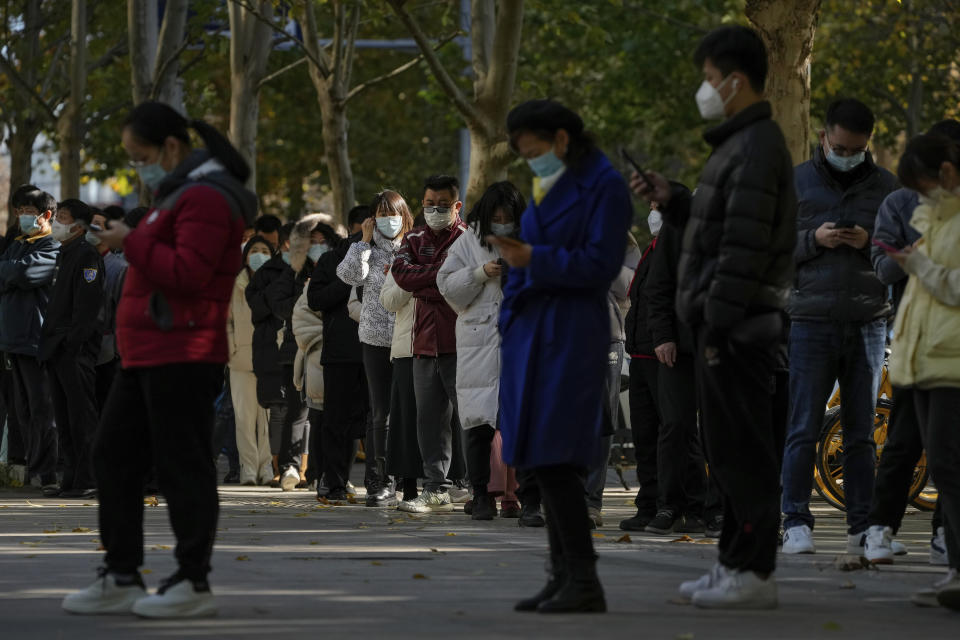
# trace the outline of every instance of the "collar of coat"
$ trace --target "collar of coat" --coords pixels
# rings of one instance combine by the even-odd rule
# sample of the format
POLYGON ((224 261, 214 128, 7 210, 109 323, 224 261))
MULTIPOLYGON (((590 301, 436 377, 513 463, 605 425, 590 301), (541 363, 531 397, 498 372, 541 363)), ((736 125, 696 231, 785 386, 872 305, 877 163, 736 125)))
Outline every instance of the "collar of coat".
POLYGON ((744 109, 715 127, 706 130, 703 136, 707 143, 714 147, 720 146, 725 141, 734 134, 752 124, 761 120, 772 118, 772 109, 769 101, 760 101, 744 109))
POLYGON ((560 177, 539 203, 534 205, 538 209, 561 213, 580 198, 581 190, 591 190, 597 183, 602 175, 612 169, 612 165, 604 154, 599 151, 595 151, 577 166, 568 168, 560 177))
POLYGON ((36 242, 43 238, 50 236, 52 234, 52 230, 53 229, 49 228, 45 231, 32 236, 22 235, 14 239, 17 241, 32 243, 36 242))

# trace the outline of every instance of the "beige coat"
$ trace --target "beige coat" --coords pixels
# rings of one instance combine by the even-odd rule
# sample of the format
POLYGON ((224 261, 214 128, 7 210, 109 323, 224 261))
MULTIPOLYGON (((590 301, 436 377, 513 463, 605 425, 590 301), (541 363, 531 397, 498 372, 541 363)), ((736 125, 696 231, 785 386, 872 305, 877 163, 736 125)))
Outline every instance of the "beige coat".
POLYGON ((960 249, 960 197, 943 197, 936 206, 922 204, 915 210, 911 223, 923 236, 904 266, 910 277, 896 319, 889 368, 891 379, 894 385, 927 389, 938 387, 960 387, 960 249))
POLYGON ((413 330, 415 315, 415 302, 411 293, 401 289, 390 272, 386 277, 380 292, 380 303, 387 311, 396 313, 391 349, 391 360, 401 358, 410 358, 413 354, 413 330))
POLYGON ((228 366, 234 371, 253 372, 252 357, 253 334, 254 328, 251 317, 251 311, 245 297, 245 291, 250 280, 247 269, 245 267, 236 278, 231 297, 227 325, 229 360, 228 366))

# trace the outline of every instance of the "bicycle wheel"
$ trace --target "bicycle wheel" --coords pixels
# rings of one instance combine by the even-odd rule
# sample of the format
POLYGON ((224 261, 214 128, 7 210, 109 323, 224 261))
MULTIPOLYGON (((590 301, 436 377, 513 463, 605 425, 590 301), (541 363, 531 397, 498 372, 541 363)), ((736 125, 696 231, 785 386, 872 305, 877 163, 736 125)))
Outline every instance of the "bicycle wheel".
POLYGON ((924 453, 918 462, 915 472, 910 494, 910 503, 919 510, 926 511, 934 511, 938 496, 938 492, 936 488, 930 480, 926 468, 926 457, 924 453))
POLYGON ((826 413, 816 449, 814 473, 814 486, 818 494, 828 503, 841 511, 845 511, 845 501, 843 487, 843 460, 842 429, 840 417, 840 406, 831 407, 826 413))

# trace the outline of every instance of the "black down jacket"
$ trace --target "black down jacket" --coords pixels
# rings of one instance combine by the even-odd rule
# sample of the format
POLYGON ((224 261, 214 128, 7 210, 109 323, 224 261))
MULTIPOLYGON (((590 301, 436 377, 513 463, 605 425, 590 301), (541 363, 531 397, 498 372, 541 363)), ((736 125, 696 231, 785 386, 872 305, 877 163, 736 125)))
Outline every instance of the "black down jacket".
POLYGON ((361 237, 359 233, 341 241, 337 247, 321 256, 314 268, 307 290, 307 301, 311 310, 323 313, 323 341, 321 364, 362 364, 362 357, 358 323, 349 317, 347 306, 351 288, 337 276, 336 269, 345 256, 350 245, 361 237))
POLYGON ((658 239, 656 252, 652 257, 649 273, 644 286, 646 300, 648 324, 653 348, 673 341, 681 353, 690 354, 694 352, 693 337, 688 326, 677 319, 676 308, 677 272, 682 250, 682 230, 665 223, 658 239))
POLYGON ((859 250, 845 245, 830 250, 815 243, 815 232, 824 223, 850 219, 873 236, 878 211, 886 196, 897 188, 896 178, 888 171, 876 166, 868 155, 864 165, 857 169, 856 179, 845 189, 831 173, 821 150, 816 150, 813 159, 798 166, 795 174, 798 202, 796 261, 796 279, 789 307, 791 320, 866 322, 886 316, 890 310, 887 287, 878 279, 871 260, 871 244, 859 250))
POLYGON ((654 346, 651 341, 651 336, 647 322, 647 307, 644 284, 646 282, 655 251, 659 240, 655 237, 643 254, 642 258, 638 264, 628 293, 630 302, 630 307, 625 319, 625 332, 626 338, 625 347, 626 353, 632 356, 652 356, 654 346))
POLYGON ((281 279, 286 271, 292 271, 279 254, 271 259, 255 272, 245 292, 246 299, 251 311, 251 317, 254 325, 253 344, 253 366, 257 381, 257 395, 259 404, 264 407, 284 401, 283 388, 284 382, 280 351, 282 336, 278 337, 284 326, 283 320, 273 312, 268 295, 272 286, 281 279))
POLYGON ((686 222, 678 274, 677 309, 679 319, 692 328, 706 324, 711 331, 723 333, 731 331, 747 317, 784 309, 787 303, 793 278, 793 254, 796 237, 796 200, 792 161, 780 128, 771 118, 772 112, 769 102, 760 102, 749 107, 704 134, 705 140, 714 148, 692 198, 682 186, 674 186, 674 194, 665 210, 665 221, 680 227, 686 222))

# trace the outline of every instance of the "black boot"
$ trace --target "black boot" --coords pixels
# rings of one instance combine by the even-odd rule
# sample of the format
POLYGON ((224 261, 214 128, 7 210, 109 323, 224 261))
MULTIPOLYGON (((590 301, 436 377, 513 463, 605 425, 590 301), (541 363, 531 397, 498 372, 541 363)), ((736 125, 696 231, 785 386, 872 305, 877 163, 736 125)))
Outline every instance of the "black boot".
POLYGON ((540 605, 554 597, 567 580, 567 574, 565 566, 560 556, 551 557, 550 564, 548 568, 548 579, 546 584, 539 593, 532 597, 518 602, 513 609, 519 612, 528 612, 537 611, 540 605))
POLYGON ((541 602, 536 610, 541 613, 606 612, 606 604, 603 589, 596 572, 596 555, 584 558, 566 558, 568 569, 568 578, 551 599, 541 602))
POLYGON ((487 493, 486 487, 474 487, 474 494, 472 510, 470 515, 473 520, 493 520, 497 513, 496 499, 487 493))
POLYGON ((518 522, 518 526, 523 527, 545 527, 545 520, 541 512, 541 505, 538 503, 523 503, 520 515, 518 522))
POLYGON ((382 457, 375 460, 376 475, 376 479, 368 491, 365 503, 366 507, 393 507, 397 506, 398 502, 396 495, 391 486, 389 477, 385 474, 385 461, 382 457))

